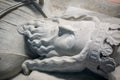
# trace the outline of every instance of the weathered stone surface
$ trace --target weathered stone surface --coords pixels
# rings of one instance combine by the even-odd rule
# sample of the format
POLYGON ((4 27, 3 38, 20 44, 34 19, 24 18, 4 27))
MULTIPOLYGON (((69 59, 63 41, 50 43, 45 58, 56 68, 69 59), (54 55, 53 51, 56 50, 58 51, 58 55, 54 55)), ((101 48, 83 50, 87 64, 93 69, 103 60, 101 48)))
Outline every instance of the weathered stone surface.
POLYGON ((0 80, 4 80, 5 78, 5 80, 9 78, 17 75, 21 70, 21 65, 26 58, 22 56, 13 54, 0 53, 0 80))
POLYGON ((28 76, 21 74, 20 74, 15 77, 9 80, 29 80, 28 77, 28 76))
POLYGON ((120 19, 119 18, 112 17, 108 15, 106 15, 102 13, 96 12, 95 11, 91 11, 87 9, 83 9, 78 7, 69 6, 69 7, 67 7, 66 11, 64 12, 64 14, 62 15, 63 18, 66 18, 69 19, 71 17, 75 18, 73 20, 75 19, 75 20, 79 21, 80 20, 80 16, 89 16, 90 17, 90 16, 93 16, 95 20, 98 18, 101 22, 108 22, 109 23, 119 24, 120 23, 120 19), (75 19, 76 18, 76 19, 75 19))
POLYGON ((120 67, 117 67, 115 71, 108 75, 108 79, 106 79, 89 71, 84 71, 81 73, 46 73, 42 72, 34 71, 28 76, 22 75, 24 74, 19 74, 19 75, 12 79, 10 80, 119 80, 120 78, 119 73, 120 75, 120 67))
MULTIPOLYGON (((20 12, 15 12, 10 15, 4 18, 0 24, 0 33, 1 33, 0 37, 3 37, 0 39, 0 43, 2 47, 0 47, 0 55, 1 59, 0 61, 0 65, 2 65, 0 71, 0 79, 5 79, 16 75, 21 69, 21 67, 20 67, 22 63, 25 59, 26 58, 24 45, 23 38, 17 32, 16 28, 16 24, 14 23, 20 24, 26 20, 21 20, 23 19, 24 19, 23 16, 19 15, 17 15, 15 14, 20 12), (11 15, 13 19, 14 18, 17 17, 19 16, 20 20, 14 19, 11 20, 11 15), (11 44, 12 41, 12 46, 11 44), (10 26, 11 25, 13 26, 10 26)), ((110 1, 104 1, 102 0, 99 2, 95 0, 83 0, 85 1, 79 0, 51 0, 51 2, 50 2, 47 0, 45 0, 45 6, 43 6, 43 10, 46 12, 49 17, 56 16, 61 16, 62 12, 63 14, 66 9, 69 11, 65 13, 67 13, 76 12, 73 10, 76 10, 78 15, 77 17, 79 18, 79 15, 80 17, 82 11, 83 11, 82 15, 87 14, 91 16, 91 15, 95 16, 95 15, 100 18, 101 18, 102 21, 113 23, 119 23, 119 19, 118 19, 104 15, 103 15, 96 13, 87 11, 82 9, 68 8, 68 4, 70 6, 79 7, 92 10, 95 11, 101 12, 112 16, 116 16, 119 15, 119 4, 108 2, 110 1), (68 10, 70 9, 71 11, 68 10), (59 4, 61 5, 58 5, 59 4)), ((33 79, 37 80, 41 79, 55 79, 55 80, 59 79, 61 80, 61 78, 57 78, 44 73, 32 72, 29 78, 22 75, 19 76, 14 79, 14 80, 21 79, 33 80, 33 79), (45 75, 45 78, 44 77, 45 75), (40 78, 41 77, 43 78, 40 78)), ((116 64, 119 64, 119 58, 120 56, 117 57, 116 55, 114 56, 115 55, 111 56, 116 58, 115 59, 118 63, 116 64)), ((69 76, 68 77, 72 79, 75 80, 76 76, 74 74, 72 78, 69 76)), ((113 75, 116 75, 116 73, 118 74, 118 72, 113 72, 113 75)), ((113 51, 109 50, 108 49, 108 53, 110 51, 109 55, 113 51)), ((72 16, 76 15, 76 13, 73 13, 72 16)), ((120 77, 116 76, 116 79, 120 79, 118 78, 120 77)), ((87 76, 87 80, 89 78, 90 80, 90 77, 87 76)), ((25 19, 29 20, 29 17, 28 17, 25 19)), ((77 78, 77 79, 79 80, 78 76, 77 78)), ((62 80, 64 80, 64 78, 62 78, 62 80)), ((97 20, 96 18, 93 19, 97 20)), ((13 0, 9 1, 11 2, 13 0)), ((34 12, 34 11, 35 10, 31 11, 34 12)), ((39 15, 38 13, 37 17, 39 15)), ((119 37, 120 36, 116 37, 119 38, 119 37)), ((120 52, 119 49, 118 52, 120 52)), ((101 66, 104 67, 104 66, 105 65, 101 66)), ((64 74, 63 74, 64 76, 66 75, 64 74)), ((110 69, 105 69, 108 70, 110 69)), ((84 80, 86 79, 85 77, 84 80)), ((69 15, 68 13, 67 15, 69 15)), ((60 41, 59 39, 58 41, 60 41)), ((111 43, 113 43, 112 41, 111 43)), ((107 48, 109 48, 108 46, 107 48)), ((70 15, 71 17, 71 14, 70 15)), ((83 37, 83 34, 82 35, 83 37)), ((54 63, 54 60, 53 61, 54 63)), ((69 60, 68 61, 69 63, 69 60)), ((44 64, 44 61, 43 62, 44 64)))
POLYGON ((119 73, 120 75, 119 71, 120 73, 120 67, 117 67, 115 71, 108 75, 108 79, 103 78, 100 76, 93 73, 89 71, 84 71, 81 73, 46 73, 42 72, 34 71, 28 76, 22 75, 24 74, 19 74, 19 75, 12 79, 10 80, 119 80, 120 78, 119 73))
MULTIPOLYGON (((27 57, 25 53, 26 53, 24 41, 23 35, 22 37, 17 31, 17 26, 14 24, 7 22, 4 18, 4 20, 0 20, 0 80, 6 79, 14 76, 18 74, 21 70, 21 65, 23 62, 27 57)), ((8 21, 9 21, 13 19, 14 18, 10 18, 10 20, 8 18, 8 21)), ((7 19, 7 16, 6 17, 7 19)))
POLYGON ((17 32, 14 27, 13 29, 12 26, 7 25, 7 22, 6 24, 1 22, 0 25, 1 30, 0 28, 0 35, 1 33, 0 38, 1 36, 0 41, 0 47, 1 45, 0 50, 0 79, 5 79, 13 76, 19 73, 21 69, 21 65, 24 60, 25 60, 27 56, 25 55, 25 51, 24 46, 23 37, 17 34, 17 32))
POLYGON ((117 67, 115 70, 115 71, 110 74, 109 75, 109 80, 120 80, 120 67, 117 67))
MULTIPOLYGON (((23 63, 22 67, 26 75, 27 74, 28 74, 30 69, 31 70, 45 71, 52 72, 79 72, 85 69, 86 68, 90 69, 90 70, 103 76, 115 70, 117 60, 116 62, 114 59, 115 58, 110 56, 113 54, 120 54, 112 51, 116 51, 115 48, 119 46, 120 40, 119 32, 118 27, 119 29, 120 25, 100 22, 100 20, 94 17, 93 17, 86 15, 81 17, 74 17, 69 16, 68 18, 63 19, 57 18, 59 19, 48 19, 38 20, 28 23, 24 24, 21 28, 21 34, 25 35, 25 37, 27 36, 26 42, 28 42, 28 45, 32 48, 30 49, 39 55, 38 57, 44 56, 46 57, 54 51, 58 54, 57 57, 52 57, 41 60, 38 58, 34 60, 27 60, 23 63), (73 21, 76 19, 79 19, 80 18, 80 20, 73 21), (72 20, 70 19, 73 18, 72 20), (110 47, 113 46, 115 47, 110 47)), ((57 55, 52 55, 55 56, 57 55)))
POLYGON ((81 73, 46 73, 34 71, 29 75, 28 80, 106 80, 106 79, 91 72, 87 71, 85 71, 81 73))
POLYGON ((118 3, 110 2, 113 0, 98 0, 100 1, 96 0, 45 0, 45 3, 43 9, 48 16, 52 16, 55 15, 57 16, 63 14, 67 7, 70 6, 82 8, 98 12, 112 16, 116 16, 120 15, 120 8, 119 10, 120 6, 119 7, 120 3, 118 3))

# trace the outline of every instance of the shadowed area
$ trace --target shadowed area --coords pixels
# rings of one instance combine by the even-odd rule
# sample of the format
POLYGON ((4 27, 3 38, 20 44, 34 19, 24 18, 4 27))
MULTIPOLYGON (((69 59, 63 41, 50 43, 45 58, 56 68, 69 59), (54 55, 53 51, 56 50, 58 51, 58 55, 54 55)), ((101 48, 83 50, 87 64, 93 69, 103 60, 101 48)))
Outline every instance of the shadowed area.
POLYGON ((34 71, 28 76, 26 76, 22 74, 19 75, 13 79, 10 80, 109 80, 102 77, 101 76, 94 73, 86 69, 87 70, 85 70, 82 72, 68 73, 59 73, 55 72, 49 73, 42 72, 34 71))

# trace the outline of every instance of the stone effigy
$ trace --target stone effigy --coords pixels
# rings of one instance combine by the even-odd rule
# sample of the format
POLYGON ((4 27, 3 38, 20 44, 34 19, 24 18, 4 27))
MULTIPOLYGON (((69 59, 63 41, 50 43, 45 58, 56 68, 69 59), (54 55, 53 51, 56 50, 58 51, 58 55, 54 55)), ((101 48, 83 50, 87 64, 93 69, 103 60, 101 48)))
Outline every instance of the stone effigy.
POLYGON ((92 71, 101 75, 105 75, 107 73, 114 71, 117 64, 113 57, 111 55, 113 54, 117 54, 115 50, 117 50, 115 48, 119 47, 120 41, 120 33, 119 31, 120 25, 100 22, 99 19, 93 18, 95 17, 81 16, 82 17, 80 21, 74 21, 62 19, 49 19, 37 20, 24 24, 19 31, 22 34, 26 37, 26 41, 33 53, 32 55, 35 55, 37 59, 30 60, 26 60, 23 64, 22 67, 23 69, 25 74, 30 74, 28 73, 32 70, 44 71, 53 72, 78 72, 83 70, 86 68, 90 69, 92 71), (41 57, 45 57, 42 60, 41 57))
MULTIPOLYGON (((97 0, 40 0, 0 0, 0 45, 1 43, 0 52, 0 80, 7 80, 11 78, 14 80, 18 80, 20 79, 25 80, 30 80, 34 78, 36 80, 42 79, 46 79, 50 77, 50 75, 46 75, 46 73, 34 71, 32 70, 44 71, 49 72, 80 72, 82 73, 77 75, 79 76, 83 75, 88 79, 90 75, 86 76, 86 73, 81 72, 83 70, 87 68, 92 71, 103 76, 108 74, 112 72, 113 75, 115 75, 115 78, 118 77, 119 67, 120 61, 119 56, 120 58, 119 35, 119 27, 120 20, 114 17, 107 16, 110 15, 119 17, 119 4, 108 1, 101 0, 99 3, 97 0), (33 71, 29 76, 21 75, 21 67, 24 73, 28 74, 33 71), (50 17, 46 19, 41 19, 44 17, 50 17), (97 12, 101 12, 108 15, 105 15, 97 12), (18 73, 17 79, 12 77, 16 77, 18 73), (27 79, 22 79, 22 77, 26 78, 27 79), (114 71, 116 67, 117 71, 114 71), (94 13, 93 11, 98 11, 94 13), (34 20, 30 22, 29 20, 34 20), (17 25, 19 29, 17 30, 17 25), (25 36, 25 41, 23 40, 25 36)), ((72 75, 74 79, 72 80, 76 80, 78 77, 74 75, 72 75)), ((68 75, 60 73, 65 77, 68 75)), ((97 75, 91 74, 93 78, 97 75)), ((53 79, 51 76, 51 80, 53 79)), ((99 78, 97 77, 95 80, 99 78)), ((53 78, 56 80, 57 78, 53 78)), ((70 79, 70 74, 69 77, 70 79)))

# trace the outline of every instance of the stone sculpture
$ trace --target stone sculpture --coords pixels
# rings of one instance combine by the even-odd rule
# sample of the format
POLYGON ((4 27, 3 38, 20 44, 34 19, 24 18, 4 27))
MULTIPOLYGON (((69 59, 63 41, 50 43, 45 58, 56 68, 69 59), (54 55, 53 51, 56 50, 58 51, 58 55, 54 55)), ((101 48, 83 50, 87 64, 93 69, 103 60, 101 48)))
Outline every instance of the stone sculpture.
MULTIPOLYGON (((119 19, 109 16, 114 16, 119 17, 119 4, 108 1, 102 0, 98 2, 97 0, 0 0, 0 46, 1 44, 0 51, 0 80, 7 80, 16 76, 17 75, 21 78, 17 79, 15 78, 12 80, 17 80, 22 79, 20 75, 21 71, 21 64, 23 63, 22 67, 25 74, 29 74, 29 72, 33 70, 45 71, 54 72, 52 71, 61 72, 74 72, 81 71, 87 68, 99 74, 104 75, 105 73, 109 73, 113 71, 120 63, 120 59, 119 34, 120 28, 119 30, 119 25, 109 24, 110 23, 120 23, 119 19), (44 19, 42 21, 41 18, 46 17, 54 17, 56 16, 61 18, 44 19), (17 26, 23 24, 18 34, 17 30, 17 26), (29 23, 25 23, 30 20, 36 20, 29 23), (101 21, 106 22, 110 22, 108 23, 102 23, 101 21), (100 26, 108 26, 105 28, 100 26), (105 13, 108 15, 101 14, 101 13, 105 13), (26 45, 24 40, 24 36, 25 37, 26 45), (66 14, 68 16, 62 16, 66 14), (96 15, 98 17, 92 17, 96 15), (94 13, 93 11, 98 11, 94 13), (29 58, 30 60, 25 60, 29 58), (100 13, 96 13, 98 12, 102 12, 100 13), (26 46, 27 43, 27 48, 26 46)), ((34 73, 34 72, 29 75, 31 77, 32 74, 36 75, 37 74, 43 76, 42 74, 34 73)), ((117 76, 116 74, 113 75, 117 76)))
POLYGON ((33 52, 32 54, 36 59, 31 60, 27 60, 23 63, 22 67, 25 74, 29 74, 30 71, 35 70, 41 71, 56 72, 76 72, 84 70, 86 68, 90 69, 92 71, 101 75, 105 75, 107 73, 114 71, 117 64, 113 57, 110 55, 116 54, 116 48, 118 48, 120 43, 120 33, 119 28, 120 30, 120 25, 107 23, 100 22, 99 19, 93 17, 83 16, 80 21, 75 21, 57 18, 49 19, 36 20, 22 25, 22 26, 18 31, 25 36, 27 44, 32 51, 33 52), (45 57, 42 60, 41 57, 45 57))

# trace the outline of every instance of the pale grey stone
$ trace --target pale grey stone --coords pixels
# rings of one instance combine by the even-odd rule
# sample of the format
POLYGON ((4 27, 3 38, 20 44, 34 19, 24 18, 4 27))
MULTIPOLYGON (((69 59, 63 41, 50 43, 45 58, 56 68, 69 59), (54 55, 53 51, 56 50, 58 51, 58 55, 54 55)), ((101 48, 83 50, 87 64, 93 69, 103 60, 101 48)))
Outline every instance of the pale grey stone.
POLYGON ((87 68, 94 72, 99 74, 105 77, 105 75, 115 70, 117 60, 116 62, 114 59, 114 57, 112 57, 109 55, 114 54, 112 46, 118 46, 120 42, 119 30, 118 29, 120 26, 120 25, 116 24, 105 23, 101 22, 97 18, 89 16, 84 16, 78 21, 73 21, 61 19, 56 19, 57 21, 49 19, 37 20, 33 22, 35 23, 30 23, 24 24, 22 29, 19 32, 24 35, 28 37, 27 42, 29 43, 28 45, 32 48, 30 49, 39 55, 38 57, 44 56, 48 56, 46 55, 49 54, 50 51, 55 50, 58 55, 54 55, 59 57, 53 57, 41 60, 39 59, 31 60, 27 60, 23 63, 22 67, 25 74, 29 74, 29 71, 32 70, 44 71, 53 72, 79 72, 87 68), (114 35, 118 35, 119 36, 114 36, 114 35), (50 25, 49 26, 49 27, 46 26, 50 25))
MULTIPOLYGON (((114 24, 108 24, 111 23, 120 23, 120 20, 116 18, 110 16, 119 16, 119 4, 117 3, 113 3, 109 1, 102 0, 98 1, 94 0, 44 0, 46 1, 41 0, 40 2, 37 0, 37 3, 39 3, 43 5, 43 9, 49 18, 50 17, 54 17, 56 16, 64 19, 60 19, 44 20, 36 20, 32 22, 28 23, 24 25, 25 24, 21 25, 24 26, 22 34, 24 34, 26 38, 27 37, 28 37, 27 42, 28 42, 31 49, 34 53, 30 53, 36 57, 37 55, 37 60, 28 60, 23 63, 26 58, 26 51, 24 45, 24 41, 23 36, 17 33, 16 25, 13 23, 20 24, 25 21, 24 20, 20 20, 9 18, 1 19, 4 21, 1 21, 0 25, 0 34, 1 32, 0 39, 0 43, 2 47, 0 47, 0 65, 2 65, 0 68, 0 79, 6 79, 11 77, 14 76, 20 72, 21 68, 21 64, 24 63, 23 64, 22 67, 25 72, 25 74, 28 74, 30 70, 36 70, 52 72, 54 71, 61 72, 76 72, 81 71, 87 68, 94 72, 99 74, 105 76, 104 74, 112 72, 115 68, 117 64, 118 67, 120 63, 120 47, 119 49, 120 38, 119 25, 114 24), (108 23, 100 23, 102 22, 110 22, 108 23), (80 28, 75 28, 75 26, 79 27, 80 25, 80 28), (47 59, 41 59, 45 57, 47 57, 47 59), (14 25, 14 27, 9 25, 8 24, 14 25), (45 27, 40 27, 42 26, 47 26, 45 27), (88 11, 88 10, 92 10, 92 11, 88 11), (96 12, 92 12, 94 11, 98 11, 96 12), (102 12, 100 13, 96 13, 98 12, 102 12), (110 30, 111 32, 107 31, 110 30), (73 7, 68 7, 71 6, 73 7), (100 14, 103 13, 105 14, 100 14), (106 14, 108 15, 103 15, 106 14), (71 21, 66 21, 69 20, 71 21), (76 23, 75 25, 73 24, 76 23), (57 37, 60 36, 62 37, 57 37), (53 57, 56 56, 58 57, 53 57)), ((39 80, 39 77, 46 76, 46 78, 40 78, 43 79, 48 79, 48 78, 57 80, 58 79, 62 80, 61 79, 48 75, 44 73, 34 72, 32 72, 28 78, 22 75, 17 76, 14 80, 25 79, 31 80, 36 79, 34 80, 39 80)), ((111 74, 116 77, 115 78, 119 80, 118 74, 117 70, 111 74)), ((37 12, 34 7, 33 12, 37 13, 37 12)), ((40 14, 36 14, 32 13, 37 16, 40 14)), ((16 2, 11 0, 10 0, 10 2, 16 2)))
POLYGON ((85 71, 87 72, 79 73, 70 73, 72 74, 66 73, 46 73, 35 71, 33 71, 29 76, 28 80, 106 80, 106 79, 92 73, 85 71), (92 77, 93 76, 95 77, 92 77))
POLYGON ((24 40, 23 35, 22 37, 19 33, 18 35, 17 28, 17 27, 13 25, 11 25, 4 21, 0 21, 0 79, 6 79, 14 76, 18 74, 21 70, 21 65, 27 57, 28 56, 24 53, 26 52, 25 47, 24 40))
MULTIPOLYGON (((119 18, 112 17, 108 15, 105 15, 105 14, 92 11, 91 11, 87 9, 78 8, 78 7, 69 6, 68 8, 67 6, 67 8, 63 15, 62 14, 62 18, 68 19, 71 20, 69 19, 73 20, 71 19, 76 20, 80 20, 82 17, 87 16, 88 16, 89 19, 91 16, 94 17, 93 20, 97 20, 97 21, 101 20, 99 21, 105 22, 114 23, 115 24, 119 24, 120 22, 119 18), (98 19, 99 17, 99 20, 98 19)), ((84 18, 83 17, 83 19, 84 19, 84 18)))
POLYGON ((22 74, 20 74, 14 78, 10 80, 106 80, 106 79, 89 71, 85 70, 87 71, 84 71, 80 73, 47 73, 43 72, 33 71, 30 75, 26 76, 22 74))
POLYGON ((0 53, 0 80, 4 80, 5 78, 5 80, 9 78, 17 75, 21 70, 21 65, 24 61, 26 58, 22 56, 13 54, 0 53))
POLYGON ((78 7, 83 9, 87 9, 88 10, 97 12, 105 14, 112 16, 119 16, 120 14, 120 9, 119 11, 120 5, 119 7, 120 3, 115 3, 111 1, 113 0, 98 0, 100 1, 96 0, 45 0, 45 2, 43 8, 43 9, 48 16, 56 16, 54 15, 58 16, 62 15, 66 10, 68 7, 69 6, 78 7))
POLYGON ((119 80, 120 78, 119 73, 120 75, 120 67, 117 67, 115 70, 115 71, 110 74, 109 73, 109 78, 107 79, 112 80, 119 80))
POLYGON ((46 73, 39 72, 35 71, 33 71, 29 76, 29 78, 27 79, 32 80, 65 80, 63 79, 58 78, 53 75, 53 76, 46 73), (43 77, 44 77, 44 78, 43 79, 43 77))
POLYGON ((9 80, 30 80, 27 78, 29 77, 22 74, 20 74, 15 77, 9 80))

